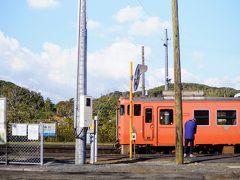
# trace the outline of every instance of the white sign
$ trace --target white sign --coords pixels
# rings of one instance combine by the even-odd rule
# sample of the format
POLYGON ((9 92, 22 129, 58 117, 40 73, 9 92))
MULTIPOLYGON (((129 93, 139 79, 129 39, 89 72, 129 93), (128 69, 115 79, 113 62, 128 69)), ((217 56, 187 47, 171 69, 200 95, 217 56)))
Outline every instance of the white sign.
POLYGON ((6 125, 6 98, 0 98, 0 144, 5 144, 6 142, 6 128, 7 130, 6 125))
POLYGON ((27 134, 27 124, 12 124, 12 136, 26 136, 27 134))
POLYGON ((132 140, 136 140, 136 133, 132 133, 132 140))
POLYGON ((28 125, 28 140, 38 140, 39 138, 39 125, 35 124, 31 125, 28 125))
POLYGON ((43 136, 56 136, 56 123, 43 123, 43 136))

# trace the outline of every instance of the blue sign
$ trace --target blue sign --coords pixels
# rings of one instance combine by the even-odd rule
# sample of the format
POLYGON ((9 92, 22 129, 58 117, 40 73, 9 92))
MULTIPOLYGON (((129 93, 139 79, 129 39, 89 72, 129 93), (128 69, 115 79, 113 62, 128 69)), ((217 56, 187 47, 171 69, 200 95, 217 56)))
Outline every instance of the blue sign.
POLYGON ((56 136, 56 123, 43 123, 43 135, 44 137, 51 136, 56 136))

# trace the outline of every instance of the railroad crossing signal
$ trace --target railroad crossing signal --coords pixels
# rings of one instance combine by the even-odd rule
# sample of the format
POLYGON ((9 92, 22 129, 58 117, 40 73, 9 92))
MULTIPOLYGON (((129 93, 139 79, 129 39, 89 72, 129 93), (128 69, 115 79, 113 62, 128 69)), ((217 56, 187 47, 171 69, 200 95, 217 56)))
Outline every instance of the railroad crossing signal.
POLYGON ((140 79, 141 74, 142 74, 147 71, 148 67, 147 65, 138 64, 135 71, 134 78, 133 77, 134 81, 134 91, 136 91, 138 87, 140 79))

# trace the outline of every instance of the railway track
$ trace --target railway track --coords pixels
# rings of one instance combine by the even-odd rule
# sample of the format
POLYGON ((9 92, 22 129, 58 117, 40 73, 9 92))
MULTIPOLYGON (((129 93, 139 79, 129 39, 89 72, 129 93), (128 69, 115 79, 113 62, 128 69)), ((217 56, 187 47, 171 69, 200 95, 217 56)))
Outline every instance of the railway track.
MULTIPOLYGON (((73 144, 44 144, 44 153, 59 153, 70 154, 74 154, 75 152, 75 145, 73 144)), ((98 148, 98 154, 118 154, 121 152, 113 145, 99 145, 98 148)), ((89 155, 90 150, 90 146, 88 145, 87 144, 86 150, 89 155)))

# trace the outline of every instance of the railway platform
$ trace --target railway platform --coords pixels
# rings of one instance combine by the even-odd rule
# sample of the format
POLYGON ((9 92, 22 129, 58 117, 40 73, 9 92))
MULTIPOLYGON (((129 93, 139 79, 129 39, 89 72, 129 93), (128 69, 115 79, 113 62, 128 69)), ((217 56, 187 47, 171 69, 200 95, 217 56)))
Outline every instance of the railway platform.
POLYGON ((180 165, 176 165, 174 155, 170 154, 138 154, 134 160, 129 160, 128 155, 110 154, 105 154, 99 155, 97 163, 93 165, 88 163, 83 165, 75 165, 72 157, 68 155, 64 156, 63 154, 59 157, 56 153, 54 158, 46 158, 43 166, 33 165, 0 165, 0 179, 240 179, 240 154, 214 155, 198 155, 192 159, 188 157, 184 159, 184 164, 180 165))

